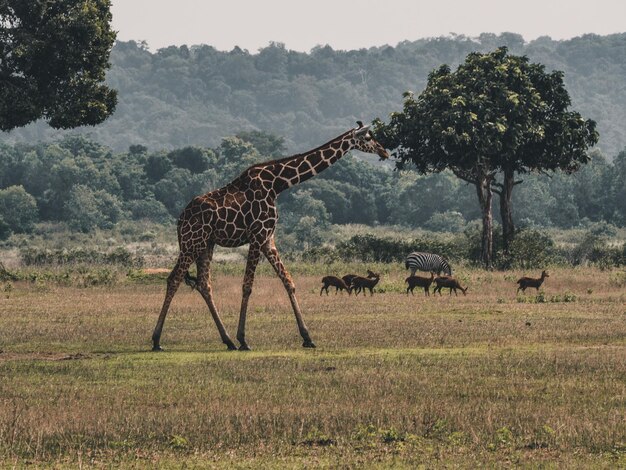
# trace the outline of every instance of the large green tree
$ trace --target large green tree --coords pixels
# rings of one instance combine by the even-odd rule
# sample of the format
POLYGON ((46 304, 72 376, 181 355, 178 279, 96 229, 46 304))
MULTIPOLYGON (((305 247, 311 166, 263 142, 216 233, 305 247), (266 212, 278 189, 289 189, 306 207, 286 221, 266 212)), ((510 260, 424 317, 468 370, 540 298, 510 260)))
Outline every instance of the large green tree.
POLYGON ((106 70, 109 66, 109 55, 115 39, 115 33, 110 27, 111 16, 109 0, 0 0, 0 129, 5 131, 20 127, 40 118, 46 119, 53 128, 71 128, 83 125, 95 125, 101 122, 114 111, 117 101, 116 91, 103 84, 106 70))
POLYGON ((542 65, 530 63, 526 57, 509 55, 507 49, 503 47, 488 54, 471 53, 454 73, 448 65, 443 65, 429 74, 426 89, 416 98, 412 93, 406 92, 403 112, 392 113, 389 124, 376 120, 376 131, 380 140, 389 148, 393 148, 401 166, 410 161, 423 173, 450 169, 460 178, 475 186, 481 210, 483 227, 481 258, 486 267, 491 267, 493 259, 492 217, 492 203, 494 188, 501 197, 501 209, 505 226, 505 242, 509 242, 513 233, 511 199, 516 173, 562 169, 573 171, 588 160, 586 149, 597 141, 594 121, 585 121, 578 113, 568 111, 569 97, 563 85, 561 72, 546 74, 542 65), (502 182, 496 181, 499 174, 505 175, 502 182))
POLYGON ((500 111, 504 119, 505 131, 502 136, 502 148, 496 163, 503 181, 494 183, 495 191, 499 196, 503 235, 503 248, 507 253, 515 232, 511 201, 514 186, 523 181, 516 179, 516 174, 553 171, 559 170, 572 173, 591 160, 587 150, 599 141, 595 121, 583 118, 579 112, 568 109, 571 104, 569 95, 564 85, 562 72, 556 71, 547 74, 543 65, 529 62, 526 57, 509 56, 503 55, 501 64, 496 66, 502 70, 499 82, 495 84, 501 96, 506 98, 500 111))

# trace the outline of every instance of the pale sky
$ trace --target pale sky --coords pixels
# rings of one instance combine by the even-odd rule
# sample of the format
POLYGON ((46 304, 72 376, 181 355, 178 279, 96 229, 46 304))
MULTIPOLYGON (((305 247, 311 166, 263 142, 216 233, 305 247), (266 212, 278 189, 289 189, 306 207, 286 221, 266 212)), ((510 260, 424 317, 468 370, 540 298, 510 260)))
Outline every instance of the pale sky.
POLYGON ((208 44, 220 50, 231 50, 235 45, 254 53, 272 41, 284 43, 287 49, 308 52, 315 46, 328 44, 335 50, 357 49, 388 44, 394 46, 400 41, 448 35, 454 33, 474 37, 483 32, 495 33, 508 32, 520 33, 527 42, 540 36, 549 36, 555 39, 567 39, 587 33, 606 34, 626 32, 626 0, 358 0, 247 0, 112 0, 113 28, 118 32, 118 40, 146 40, 151 51, 170 45, 208 44))

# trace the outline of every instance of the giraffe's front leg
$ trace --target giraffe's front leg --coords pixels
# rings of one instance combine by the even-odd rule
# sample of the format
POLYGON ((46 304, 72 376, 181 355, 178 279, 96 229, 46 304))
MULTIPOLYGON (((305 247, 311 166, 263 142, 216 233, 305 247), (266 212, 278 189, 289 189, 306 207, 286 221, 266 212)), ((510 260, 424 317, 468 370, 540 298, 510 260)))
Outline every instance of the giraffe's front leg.
POLYGON ((276 248, 273 237, 272 236, 262 247, 263 252, 281 280, 289 296, 296 319, 299 331, 303 339, 303 347, 308 348, 314 348, 316 347, 310 337, 309 332, 303 319, 300 308, 295 295, 295 285, 289 274, 281 261, 276 248))
POLYGON ((242 300, 237 335, 237 339, 240 344, 239 350, 243 351, 250 350, 250 348, 246 342, 245 337, 245 327, 247 311, 248 301, 251 293, 254 280, 255 271, 259 261, 260 255, 260 247, 256 244, 250 244, 245 273, 242 291, 242 300))

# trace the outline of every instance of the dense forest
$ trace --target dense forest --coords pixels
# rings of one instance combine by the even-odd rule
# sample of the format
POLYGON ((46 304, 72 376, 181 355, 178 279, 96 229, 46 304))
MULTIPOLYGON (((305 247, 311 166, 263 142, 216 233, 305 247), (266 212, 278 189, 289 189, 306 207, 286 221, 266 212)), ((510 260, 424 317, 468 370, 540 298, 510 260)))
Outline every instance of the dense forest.
MULTIPOLYGON (((68 228, 81 233, 116 227, 120 223, 148 222, 170 225, 193 196, 223 185, 253 163, 318 146, 354 125, 356 119, 369 120, 401 109, 403 91, 420 91, 433 68, 445 63, 455 66, 472 50, 491 50, 505 43, 515 54, 525 54, 550 69, 563 69, 573 108, 599 123, 600 143, 591 153, 591 161, 575 174, 556 173, 526 174, 513 195, 513 213, 517 228, 583 228, 596 234, 611 235, 617 227, 626 227, 626 108, 626 34, 607 36, 589 35, 564 42, 543 38, 527 43, 515 34, 482 35, 478 38, 455 37, 406 42, 394 46, 346 52, 318 46, 308 54, 290 51, 274 43, 254 54, 238 49, 223 53, 209 46, 171 47, 151 53, 143 43, 117 42, 107 82, 119 91, 118 111, 101 126, 61 133, 39 123, 1 135, 0 142, 0 240, 11 240, 10 235, 68 228)), ((313 248, 330 240, 330 224, 361 224, 369 226, 392 226, 471 235, 481 216, 474 188, 447 171, 424 175, 350 155, 317 177, 286 192, 279 200, 281 221, 278 235, 283 246, 294 251, 313 248)))
MULTIPOLYGON (((472 51, 487 52, 505 44, 512 54, 527 55, 531 61, 544 64, 547 70, 563 70, 573 107, 585 117, 597 120, 600 137, 598 148, 610 160, 626 146, 626 41, 626 33, 604 36, 588 35, 564 41, 556 41, 544 36, 526 44, 520 35, 508 33, 500 35, 483 34, 476 38, 457 36, 426 39, 389 46, 347 51, 334 50, 327 46, 316 47, 308 53, 295 52, 278 43, 271 44, 255 53, 236 48, 229 52, 219 51, 209 45, 170 47, 151 52, 144 43, 118 42, 111 53, 112 66, 107 75, 107 84, 118 90, 119 104, 115 114, 98 127, 80 129, 94 140, 117 151, 126 151, 130 145, 141 144, 153 151, 189 146, 217 147, 223 138, 242 131, 259 130, 285 138, 287 151, 293 153, 316 146, 349 127, 357 120, 369 121, 376 117, 387 118, 388 114, 401 108, 403 91, 411 90, 418 93, 424 88, 429 71, 445 63, 455 68, 472 51)), ((10 143, 48 141, 67 133, 56 131, 41 122, 9 133, 0 134, 0 140, 10 143)))
MULTIPOLYGON (((118 152, 81 136, 68 136, 54 143, 0 145, 0 238, 7 238, 12 233, 28 233, 40 222, 60 222, 77 231, 87 232, 98 228, 107 229, 124 220, 172 223, 191 197, 227 183, 249 165, 281 154, 284 150, 284 139, 256 131, 224 138, 219 146, 213 148, 192 146, 166 151, 152 151, 141 145, 134 145, 124 152, 118 152)), ((290 238, 292 247, 307 247, 324 241, 329 224, 395 225, 437 231, 460 232, 480 216, 473 188, 449 172, 421 176, 411 170, 393 171, 389 167, 372 164, 352 156, 347 156, 318 176, 286 192, 279 200, 281 211, 281 236, 290 238)), ((593 152, 591 161, 579 171, 570 175, 563 173, 526 175, 514 195, 513 206, 515 218, 520 227, 549 227, 570 228, 600 223, 626 226, 626 150, 609 163, 599 152, 593 152)))

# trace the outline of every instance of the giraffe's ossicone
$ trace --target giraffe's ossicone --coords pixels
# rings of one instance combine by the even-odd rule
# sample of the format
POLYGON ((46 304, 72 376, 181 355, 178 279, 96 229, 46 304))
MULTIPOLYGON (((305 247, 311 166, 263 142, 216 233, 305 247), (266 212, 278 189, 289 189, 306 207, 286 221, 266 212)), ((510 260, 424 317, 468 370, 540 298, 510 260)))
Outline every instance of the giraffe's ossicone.
POLYGON ((216 324, 222 340, 229 349, 237 349, 225 329, 213 301, 210 277, 210 265, 215 245, 234 247, 250 244, 243 286, 243 294, 237 336, 241 350, 249 349, 245 339, 245 324, 248 300, 252 289, 254 275, 261 253, 265 255, 285 286, 292 305, 304 347, 315 347, 303 319, 295 294, 295 286, 279 257, 273 237, 277 221, 276 197, 283 191, 314 176, 336 162, 347 152, 354 149, 379 155, 383 160, 389 157, 387 151, 373 138, 368 129, 359 122, 358 127, 350 130, 321 146, 305 153, 254 165, 245 170, 240 176, 224 187, 194 198, 185 208, 179 218, 177 227, 180 251, 177 262, 167 281, 167 292, 152 339, 154 350, 161 350, 160 339, 163 326, 170 304, 182 280, 187 276, 190 265, 196 262, 198 275, 195 286, 205 300, 216 324))

